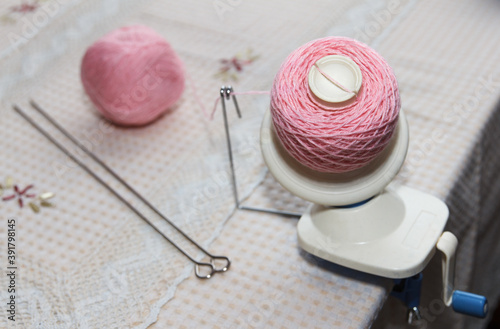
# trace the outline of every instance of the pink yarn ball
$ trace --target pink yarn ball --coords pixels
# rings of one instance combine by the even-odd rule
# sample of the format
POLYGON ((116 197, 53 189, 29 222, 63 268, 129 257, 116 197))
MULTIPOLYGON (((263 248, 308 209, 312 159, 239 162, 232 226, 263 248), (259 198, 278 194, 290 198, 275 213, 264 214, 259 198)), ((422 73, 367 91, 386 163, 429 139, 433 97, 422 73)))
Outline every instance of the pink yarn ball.
POLYGON ((151 122, 167 111, 180 97, 184 89, 185 79, 184 66, 180 59, 166 40, 153 30, 145 26, 135 25, 118 29, 104 36, 89 47, 84 55, 81 66, 81 80, 86 92, 100 113, 109 120, 120 125, 134 126, 143 125, 151 122))
POLYGON ((305 166, 316 171, 331 173, 341 173, 361 168, 373 160, 388 144, 396 127, 400 108, 400 98, 396 79, 392 70, 382 57, 366 45, 352 39, 340 37, 328 37, 309 42, 291 53, 282 65, 275 78, 271 93, 271 111, 274 128, 283 146, 293 158, 305 166), (359 66, 362 76, 362 86, 357 96, 350 101, 333 105, 319 101, 309 88, 308 75, 310 69, 319 59, 329 55, 342 55, 350 58, 359 66))

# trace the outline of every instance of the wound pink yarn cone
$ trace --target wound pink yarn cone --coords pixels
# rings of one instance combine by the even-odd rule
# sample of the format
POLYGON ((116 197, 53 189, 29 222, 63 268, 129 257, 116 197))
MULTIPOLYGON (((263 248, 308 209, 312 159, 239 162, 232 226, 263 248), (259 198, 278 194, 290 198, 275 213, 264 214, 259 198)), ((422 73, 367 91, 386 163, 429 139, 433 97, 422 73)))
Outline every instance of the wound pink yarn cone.
POLYGON ((130 126, 138 126, 148 124, 170 109, 175 102, 181 97, 185 83, 185 75, 183 63, 166 40, 160 35, 150 28, 142 25, 135 25, 120 28, 104 36, 89 47, 84 55, 81 65, 81 78, 85 91, 100 113, 105 117, 116 124, 130 126))
POLYGON ((348 172, 365 166, 377 156, 388 144, 395 130, 401 105, 397 82, 392 69, 382 57, 368 46, 350 38, 340 37, 327 37, 312 41, 300 47, 290 54, 282 65, 275 78, 271 93, 271 111, 274 128, 282 144, 291 156, 305 166, 317 171, 331 173, 348 172), (358 65, 362 75, 362 84, 358 94, 349 101, 332 105, 321 101, 311 92, 308 82, 309 69, 320 59, 329 55, 341 55, 349 58, 358 65))

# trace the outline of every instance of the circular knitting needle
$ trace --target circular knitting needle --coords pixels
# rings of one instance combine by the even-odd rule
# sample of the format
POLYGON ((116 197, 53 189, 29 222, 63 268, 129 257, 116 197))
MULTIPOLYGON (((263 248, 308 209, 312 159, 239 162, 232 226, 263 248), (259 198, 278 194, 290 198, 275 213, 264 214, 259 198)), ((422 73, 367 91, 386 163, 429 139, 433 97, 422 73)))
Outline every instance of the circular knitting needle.
MULTIPOLYGON (((195 264, 195 273, 198 278, 203 279, 208 279, 212 277, 215 272, 220 272, 227 271, 230 265, 230 260, 225 256, 214 256, 209 253, 192 239, 184 232, 163 215, 154 207, 141 195, 101 161, 86 148, 81 149, 90 156, 118 180, 142 201, 158 214, 187 239, 207 255, 211 258, 210 263, 204 262, 200 262, 195 259, 188 253, 171 239, 156 226, 135 207, 109 185, 101 178, 57 141, 46 131, 40 126, 30 117, 16 105, 13 105, 13 109, 52 143, 84 170, 99 183, 114 195, 131 210, 155 230, 180 252, 195 264), (225 266, 219 268, 215 268, 216 259, 225 261, 225 266)), ((37 109, 42 115, 65 135, 72 140, 76 145, 81 145, 59 125, 39 107, 35 107, 36 103, 31 102, 31 105, 37 109)))

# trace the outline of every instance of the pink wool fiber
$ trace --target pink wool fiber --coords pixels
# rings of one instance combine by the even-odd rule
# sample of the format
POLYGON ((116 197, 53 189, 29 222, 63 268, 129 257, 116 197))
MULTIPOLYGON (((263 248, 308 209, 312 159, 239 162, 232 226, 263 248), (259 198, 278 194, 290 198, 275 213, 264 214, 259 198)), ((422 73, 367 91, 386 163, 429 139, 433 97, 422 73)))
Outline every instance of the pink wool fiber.
POLYGON ((400 108, 400 98, 396 79, 392 70, 382 57, 366 45, 352 39, 341 37, 327 37, 310 42, 293 51, 282 65, 275 78, 271 93, 271 113, 275 130, 282 144, 291 156, 303 165, 320 172, 335 173, 347 172, 363 167, 376 157, 388 144, 396 127, 400 108), (351 58, 360 68, 362 75, 362 85, 358 95, 351 100, 335 105, 322 102, 315 97, 308 85, 308 74, 311 67, 321 58, 330 55, 341 55, 351 58))
POLYGON ((185 75, 183 63, 166 40, 153 30, 145 26, 135 25, 118 29, 104 36, 89 47, 84 56, 81 65, 81 80, 87 94, 102 115, 118 125, 136 126, 148 124, 167 111, 181 96, 184 89, 185 75))

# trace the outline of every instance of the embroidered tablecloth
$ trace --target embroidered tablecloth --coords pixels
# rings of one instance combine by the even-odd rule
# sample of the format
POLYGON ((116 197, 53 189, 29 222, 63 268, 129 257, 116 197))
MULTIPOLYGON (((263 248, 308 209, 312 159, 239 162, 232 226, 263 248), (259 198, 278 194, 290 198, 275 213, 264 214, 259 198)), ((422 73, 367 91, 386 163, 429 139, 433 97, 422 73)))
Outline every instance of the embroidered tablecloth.
MULTIPOLYGON (((207 118, 222 84, 232 84, 236 91, 269 90, 276 71, 288 53, 309 40, 328 35, 343 35, 357 38, 378 50, 395 70, 411 132, 409 155, 397 181, 445 199, 451 212, 448 228, 459 237, 457 288, 487 295, 493 305, 500 293, 494 282, 500 275, 494 263, 500 256, 495 218, 499 184, 495 174, 500 163, 494 147, 500 121, 496 103, 500 94, 498 32, 500 6, 495 0, 471 3, 464 1, 341 1, 252 2, 217 0, 209 2, 97 1, 49 0, 1 4, 0 77, 1 118, 0 125, 1 240, 8 241, 8 219, 15 219, 16 322, 9 321, 7 311, 0 319, 1 327, 38 328, 208 328, 299 327, 332 328, 403 327, 406 312, 399 302, 387 297, 392 285, 391 280, 364 274, 316 259, 301 251, 296 241, 295 219, 234 209, 220 108, 212 121, 207 118), (146 24, 167 38, 186 65, 188 78, 183 97, 169 113, 145 128, 121 128, 105 122, 95 111, 79 82, 79 63, 87 46, 107 32, 128 24, 146 24), (28 103, 33 99, 197 241, 216 254, 228 255, 233 262, 229 271, 204 281, 195 278, 192 263, 14 112, 11 104, 16 103, 60 142, 190 252, 201 257, 191 246, 37 114, 28 103)), ((301 211, 307 204, 284 191, 267 172, 260 156, 258 133, 261 118, 269 103, 269 95, 243 95, 238 98, 244 116, 240 120, 228 106, 241 196, 247 204, 301 211)), ((460 316, 440 306, 440 260, 436 256, 425 271, 422 306, 427 312, 423 323, 430 327, 478 328, 487 323, 460 316)), ((9 301, 9 276, 2 275, 0 294, 2 303, 9 301)), ((7 247, 2 243, 0 266, 8 271, 7 247)))

